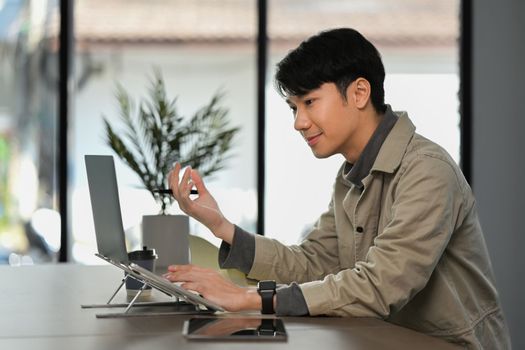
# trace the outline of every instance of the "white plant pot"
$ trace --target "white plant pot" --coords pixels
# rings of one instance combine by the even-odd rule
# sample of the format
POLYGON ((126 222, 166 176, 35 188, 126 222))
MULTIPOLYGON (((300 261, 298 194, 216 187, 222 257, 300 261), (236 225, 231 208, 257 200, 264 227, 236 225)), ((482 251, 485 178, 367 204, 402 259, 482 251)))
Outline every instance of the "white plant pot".
POLYGON ((142 238, 143 246, 147 246, 150 249, 155 249, 158 256, 155 270, 157 274, 161 274, 167 271, 167 266, 175 264, 189 264, 189 217, 185 215, 144 215, 142 225, 142 238))

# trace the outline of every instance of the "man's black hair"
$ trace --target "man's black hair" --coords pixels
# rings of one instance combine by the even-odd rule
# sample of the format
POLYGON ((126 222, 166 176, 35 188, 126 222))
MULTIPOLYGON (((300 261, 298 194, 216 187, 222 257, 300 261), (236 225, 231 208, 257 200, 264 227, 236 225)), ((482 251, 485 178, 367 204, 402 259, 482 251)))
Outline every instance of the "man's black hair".
POLYGON ((324 83, 335 83, 341 95, 346 99, 346 90, 353 81, 361 77, 369 81, 371 88, 371 100, 376 111, 383 114, 386 109, 384 102, 384 86, 385 71, 379 51, 356 30, 348 28, 340 28, 322 32, 304 41, 295 49, 289 52, 277 65, 277 72, 275 76, 275 82, 279 93, 283 96, 302 96, 319 87, 324 83))

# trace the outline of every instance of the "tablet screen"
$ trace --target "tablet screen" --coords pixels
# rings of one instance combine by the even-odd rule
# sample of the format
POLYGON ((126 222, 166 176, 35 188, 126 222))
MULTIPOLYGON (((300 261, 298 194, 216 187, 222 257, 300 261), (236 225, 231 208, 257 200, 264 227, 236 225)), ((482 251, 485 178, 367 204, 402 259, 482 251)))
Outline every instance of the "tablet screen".
POLYGON ((192 318, 184 322, 183 330, 183 334, 187 339, 212 340, 220 339, 227 340, 255 340, 286 341, 287 336, 282 319, 244 318, 237 318, 231 317, 223 318, 203 317, 201 318, 192 318))

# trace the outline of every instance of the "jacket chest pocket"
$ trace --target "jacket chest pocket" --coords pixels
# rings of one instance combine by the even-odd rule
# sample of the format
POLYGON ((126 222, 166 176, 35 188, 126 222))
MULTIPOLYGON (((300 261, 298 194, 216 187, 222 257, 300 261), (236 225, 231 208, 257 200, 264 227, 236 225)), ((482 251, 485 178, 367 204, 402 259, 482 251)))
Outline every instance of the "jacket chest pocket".
POLYGON ((374 245, 374 241, 378 234, 379 218, 378 214, 372 214, 361 217, 358 215, 355 216, 354 228, 353 232, 354 242, 354 255, 355 259, 354 264, 358 261, 362 261, 366 259, 366 256, 370 248, 374 245))
POLYGON ((379 217, 380 217, 379 202, 368 203, 370 197, 364 196, 353 189, 345 196, 341 206, 335 206, 336 219, 339 244, 339 252, 341 268, 354 268, 357 261, 361 261, 365 259, 369 249, 374 244, 374 240, 378 233, 379 217))

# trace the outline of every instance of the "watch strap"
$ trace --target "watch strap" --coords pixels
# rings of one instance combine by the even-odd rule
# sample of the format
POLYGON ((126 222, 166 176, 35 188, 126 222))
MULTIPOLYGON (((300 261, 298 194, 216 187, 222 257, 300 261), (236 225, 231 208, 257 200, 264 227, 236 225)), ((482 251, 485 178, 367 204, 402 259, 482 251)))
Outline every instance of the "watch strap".
POLYGON ((261 297, 262 306, 261 313, 264 314, 275 314, 273 299, 276 292, 276 285, 275 281, 260 281, 258 285, 258 292, 261 297))

